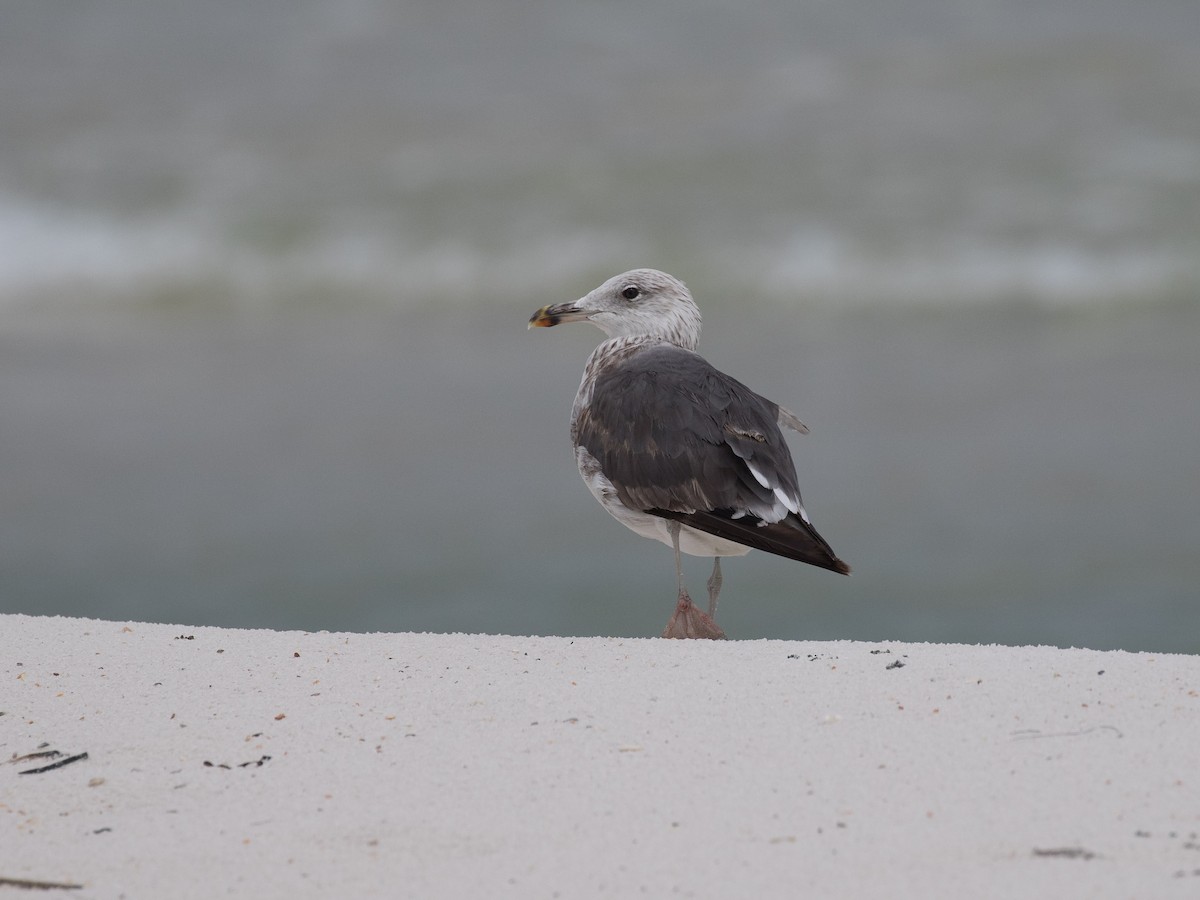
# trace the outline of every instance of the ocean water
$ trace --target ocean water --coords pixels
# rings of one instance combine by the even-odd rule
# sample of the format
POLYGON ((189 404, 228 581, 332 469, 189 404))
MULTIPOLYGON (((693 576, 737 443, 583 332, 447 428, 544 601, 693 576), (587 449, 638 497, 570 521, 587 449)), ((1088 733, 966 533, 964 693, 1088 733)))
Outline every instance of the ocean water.
MULTIPOLYGON (((818 527, 856 572, 848 579, 757 553, 727 564, 721 621, 732 636, 1018 642, 1200 652, 1200 39, 1193 2, 850 2, 805 10, 789 4, 406 3, 94 3, 73 9, 31 1, 6 4, 0 45, 0 611, 280 628, 655 635, 670 614, 675 581, 670 550, 627 533, 596 506, 575 474, 565 426, 583 362, 600 333, 582 326, 527 333, 528 314, 635 265, 662 267, 689 282, 706 316, 703 352, 716 364, 799 413, 813 433, 792 440, 806 504, 818 527)), ((688 582, 701 594, 708 562, 690 560, 688 582)))

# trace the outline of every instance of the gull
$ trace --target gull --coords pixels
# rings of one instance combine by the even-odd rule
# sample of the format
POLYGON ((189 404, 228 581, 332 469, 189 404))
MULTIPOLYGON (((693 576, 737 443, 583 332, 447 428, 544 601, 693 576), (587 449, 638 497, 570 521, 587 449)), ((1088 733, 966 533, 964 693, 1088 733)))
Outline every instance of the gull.
POLYGON ((591 322, 608 337, 589 355, 571 413, 570 432, 579 471, 590 492, 613 517, 637 534, 663 542, 674 549, 678 592, 675 610, 662 636, 673 638, 725 638, 714 618, 722 580, 720 559, 757 549, 844 574, 851 571, 815 529, 801 501, 794 464, 780 426, 805 434, 809 430, 795 415, 715 368, 697 353, 702 314, 683 282, 659 270, 638 269, 613 277, 577 301, 540 307, 530 318, 529 327, 549 327, 572 322, 591 322), (696 608, 684 586, 681 553, 714 558, 707 613, 696 608))

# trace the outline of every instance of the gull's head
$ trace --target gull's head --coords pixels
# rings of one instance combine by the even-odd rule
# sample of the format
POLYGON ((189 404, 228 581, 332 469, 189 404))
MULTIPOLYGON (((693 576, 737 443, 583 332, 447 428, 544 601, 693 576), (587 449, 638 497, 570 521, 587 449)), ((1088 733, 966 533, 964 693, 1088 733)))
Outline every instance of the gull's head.
POLYGON ((669 342, 689 350, 695 350, 699 339, 701 324, 701 315, 686 286, 679 280, 663 272, 651 269, 636 269, 611 278, 579 300, 543 307, 535 312, 529 321, 529 327, 548 327, 569 322, 588 321, 600 328, 608 337, 642 337, 669 342))

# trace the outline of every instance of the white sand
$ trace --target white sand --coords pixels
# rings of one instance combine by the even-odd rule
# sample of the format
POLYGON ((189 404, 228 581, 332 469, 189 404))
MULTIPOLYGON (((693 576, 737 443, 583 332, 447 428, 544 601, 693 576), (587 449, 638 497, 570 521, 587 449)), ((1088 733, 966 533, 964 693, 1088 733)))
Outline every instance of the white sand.
MULTIPOLYGON (((0 615, 0 758, 46 749, 87 758, 41 774, 18 774, 53 759, 0 764, 0 878, 79 884, 72 898, 638 896, 865 898, 1200 897, 1200 657, 1031 648, 896 644, 568 639, 463 635, 286 633, 0 615)), ((0 886, 0 896, 30 895, 21 888, 0 886)))

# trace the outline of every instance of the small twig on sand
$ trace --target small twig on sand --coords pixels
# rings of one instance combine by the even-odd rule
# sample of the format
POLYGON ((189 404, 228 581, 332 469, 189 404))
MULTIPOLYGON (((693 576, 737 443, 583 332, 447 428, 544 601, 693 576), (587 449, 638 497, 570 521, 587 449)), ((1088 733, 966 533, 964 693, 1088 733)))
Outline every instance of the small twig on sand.
POLYGON ((69 890, 82 889, 84 885, 73 883, 68 883, 0 877, 0 887, 10 887, 34 890, 69 890))
POLYGON ((20 775, 39 774, 63 767, 78 761, 89 758, 87 752, 83 752, 57 761, 48 765, 32 769, 25 770, 18 773, 20 775))

